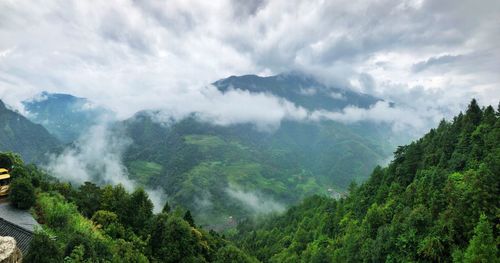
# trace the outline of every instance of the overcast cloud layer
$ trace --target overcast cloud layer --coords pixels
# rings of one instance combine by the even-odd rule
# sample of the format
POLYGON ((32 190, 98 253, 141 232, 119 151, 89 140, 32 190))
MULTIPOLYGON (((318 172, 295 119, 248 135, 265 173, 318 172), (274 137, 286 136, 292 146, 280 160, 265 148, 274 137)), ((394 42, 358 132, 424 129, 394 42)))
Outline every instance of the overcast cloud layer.
POLYGON ((411 115, 420 114, 436 119, 455 114, 474 96, 483 104, 497 104, 500 97, 500 0, 435 0, 325 1, 263 0, 203 1, 189 0, 167 1, 67 1, 24 1, 0 0, 0 98, 15 107, 20 107, 19 102, 42 91, 71 93, 108 106, 124 118, 142 109, 163 108, 170 112, 184 114, 191 111, 198 111, 221 124, 243 121, 257 122, 268 127, 269 119, 314 117, 349 121, 372 118, 378 121, 408 120, 411 115), (369 112, 350 107, 341 113, 319 112, 307 114, 302 109, 267 96, 252 96, 246 93, 219 94, 206 86, 211 82, 232 75, 250 74, 270 75, 292 70, 305 71, 337 87, 355 89, 406 105, 407 109, 392 111, 384 104, 377 105, 369 112), (268 109, 275 106, 271 113, 268 109))

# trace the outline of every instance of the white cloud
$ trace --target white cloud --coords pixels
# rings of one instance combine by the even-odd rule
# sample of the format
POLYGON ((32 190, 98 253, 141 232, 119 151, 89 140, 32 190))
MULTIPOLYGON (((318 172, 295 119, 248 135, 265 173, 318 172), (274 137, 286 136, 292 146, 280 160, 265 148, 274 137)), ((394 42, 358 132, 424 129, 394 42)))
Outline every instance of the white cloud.
MULTIPOLYGON (((45 168, 53 175, 60 179, 64 179, 77 184, 81 184, 87 181, 97 183, 109 183, 114 185, 121 184, 129 191, 133 191, 137 186, 135 182, 128 177, 128 172, 122 161, 122 155, 125 149, 130 145, 131 141, 122 135, 112 133, 107 124, 100 124, 93 127, 77 141, 73 147, 68 147, 60 154, 55 154, 50 157, 50 161, 45 168)), ((156 212, 162 209, 165 199, 165 195, 163 190, 159 189, 146 189, 147 192, 155 207, 156 212)))
POLYGON ((208 86, 199 90, 193 90, 184 96, 172 97, 166 98, 164 103, 156 117, 159 120, 181 119, 194 112, 201 119, 219 125, 228 125, 246 123, 254 123, 259 130, 272 130, 277 128, 283 119, 296 120, 305 120, 309 114, 304 108, 296 106, 290 102, 268 94, 260 93, 256 94, 237 89, 233 89, 223 93, 213 86, 208 86))
POLYGON ((268 197, 265 197, 261 194, 257 192, 244 191, 240 189, 230 187, 226 189, 226 193, 231 197, 241 202, 245 207, 258 214, 268 213, 273 212, 282 212, 285 210, 285 206, 275 201, 268 197))
MULTIPOLYGON (((236 107, 229 99, 240 99, 258 109, 260 102, 271 106, 270 99, 257 96, 250 99, 244 94, 204 95, 207 84, 223 77, 251 73, 273 74, 290 70, 300 70, 312 73, 321 79, 337 86, 357 89, 395 101, 404 100, 422 87, 424 95, 441 96, 432 98, 440 103, 431 109, 455 113, 474 96, 485 104, 497 104, 500 97, 500 49, 498 45, 500 38, 500 1, 488 0, 479 3, 473 0, 413 1, 384 0, 380 1, 315 0, 235 1, 226 0, 214 1, 189 0, 185 1, 142 1, 122 0, 100 1, 76 1, 51 0, 40 2, 2 1, 0 19, 0 98, 20 109, 19 101, 32 96, 43 90, 69 93, 90 99, 100 105, 108 105, 123 118, 143 109, 153 108, 184 112, 183 107, 196 110, 222 124, 230 122, 263 120, 266 127, 271 119, 299 114, 301 110, 281 102, 280 109, 260 117, 236 107), (459 58, 415 72, 414 65, 423 62, 431 62, 450 54, 459 58)), ((405 100, 405 104, 412 108, 420 108, 413 100, 405 100)))
POLYGON ((367 121, 392 124, 395 131, 408 130, 412 131, 423 132, 429 127, 429 122, 433 123, 445 117, 437 111, 430 112, 430 110, 425 112, 419 112, 418 110, 407 107, 391 107, 390 103, 384 101, 380 101, 368 109, 349 106, 338 112, 316 111, 312 113, 310 118, 313 120, 319 120, 324 119, 337 121, 345 123, 353 123, 363 121, 367 121), (428 120, 432 118, 432 121, 428 120))

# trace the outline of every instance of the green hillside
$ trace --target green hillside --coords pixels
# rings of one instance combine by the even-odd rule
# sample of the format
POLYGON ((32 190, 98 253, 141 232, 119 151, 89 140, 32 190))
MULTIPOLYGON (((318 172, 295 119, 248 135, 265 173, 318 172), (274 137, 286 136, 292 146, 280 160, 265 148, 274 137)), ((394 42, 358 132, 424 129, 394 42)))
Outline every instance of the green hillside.
POLYGON ((259 262, 240 250, 218 233, 204 230, 193 220, 189 211, 180 207, 171 210, 167 203, 160 214, 153 214, 153 205, 146 192, 140 188, 128 193, 122 185, 113 186, 109 185, 100 186, 87 182, 77 188, 65 182, 60 182, 33 165, 25 165, 19 155, 0 153, 0 167, 11 169, 12 180, 9 200, 13 206, 19 209, 29 209, 42 227, 36 231, 31 242, 29 252, 23 256, 23 262, 32 263, 50 263, 69 262, 73 263, 96 262, 128 262, 132 263, 163 262, 177 263, 182 262, 259 262))
POLYGON ((21 154, 27 162, 39 160, 43 157, 44 154, 53 150, 60 145, 59 141, 51 135, 49 133, 43 126, 33 123, 20 114, 7 108, 0 99, 0 151, 13 151, 21 154))
MULTIPOLYGON (((117 138, 132 139, 124 154, 117 157, 127 168, 129 176, 143 187, 164 190, 172 204, 189 208, 197 220, 206 225, 218 229, 235 219, 239 220, 268 212, 279 211, 313 194, 326 194, 337 195, 345 191, 352 180, 360 182, 367 179, 374 166, 383 162, 390 156, 395 144, 393 139, 405 137, 393 133, 391 125, 369 122, 360 122, 348 124, 324 120, 318 121, 302 121, 282 120, 276 130, 262 131, 257 129, 255 123, 236 124, 227 126, 213 125, 198 117, 196 112, 184 119, 161 124, 155 115, 163 112, 143 111, 124 121, 112 123, 117 138), (268 204, 259 207, 259 201, 268 204)), ((288 73, 267 77, 261 77, 253 75, 231 77, 217 81, 213 85, 222 93, 238 89, 248 93, 259 93, 285 100, 309 110, 341 110, 348 106, 367 108, 381 100, 372 96, 325 85, 311 77, 298 73, 288 73)), ((43 93, 38 98, 23 102, 31 119, 43 125, 64 142, 72 142, 107 115, 111 115, 108 110, 95 106, 91 101, 66 94, 43 93)), ((76 144, 68 144, 70 150, 76 144)), ((65 151, 54 151, 61 154, 65 151)))
POLYGON ((88 131, 90 127, 97 124, 106 119, 113 119, 114 113, 107 109, 96 105, 92 102, 84 98, 77 97, 67 94, 63 94, 43 92, 32 99, 28 100, 22 102, 27 112, 27 116, 32 122, 43 125, 48 131, 61 141, 65 143, 70 143, 76 140, 83 134, 88 131))
POLYGON ((259 132, 251 125, 235 125, 226 127, 211 125, 192 117, 167 125, 153 121, 152 112, 143 112, 115 127, 123 132, 134 141, 124 155, 124 162, 133 179, 148 187, 163 187, 173 204, 178 204, 189 208, 200 221, 212 226, 223 224, 230 217, 240 220, 256 213, 256 209, 242 200, 230 195, 236 191, 243 196, 266 200, 284 207, 298 202, 307 196, 314 194, 327 194, 329 189, 338 192, 344 191, 352 180, 364 181, 373 168, 388 156, 391 148, 381 125, 369 124, 361 124, 349 126, 333 122, 307 123, 293 122, 283 122, 278 130, 273 132, 259 132), (366 128, 372 133, 365 133, 366 128))
POLYGON ((465 113, 458 116, 450 122, 443 121, 422 138, 408 145, 398 147, 390 165, 385 168, 377 167, 367 182, 359 186, 351 185, 348 197, 336 200, 321 196, 316 196, 306 199, 301 205, 291 208, 283 215, 269 218, 257 223, 246 221, 238 225, 238 233, 232 237, 241 248, 265 262, 499 262, 498 248, 499 243, 500 149, 500 111, 495 111, 491 106, 480 110, 474 99, 465 113))

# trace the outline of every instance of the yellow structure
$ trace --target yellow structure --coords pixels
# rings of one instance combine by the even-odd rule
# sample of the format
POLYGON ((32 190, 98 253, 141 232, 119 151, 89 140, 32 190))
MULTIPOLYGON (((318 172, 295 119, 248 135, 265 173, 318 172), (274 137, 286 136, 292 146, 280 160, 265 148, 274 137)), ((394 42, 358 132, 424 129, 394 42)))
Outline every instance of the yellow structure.
POLYGON ((1 168, 0 169, 0 197, 8 195, 8 191, 9 191, 11 177, 7 169, 1 168))

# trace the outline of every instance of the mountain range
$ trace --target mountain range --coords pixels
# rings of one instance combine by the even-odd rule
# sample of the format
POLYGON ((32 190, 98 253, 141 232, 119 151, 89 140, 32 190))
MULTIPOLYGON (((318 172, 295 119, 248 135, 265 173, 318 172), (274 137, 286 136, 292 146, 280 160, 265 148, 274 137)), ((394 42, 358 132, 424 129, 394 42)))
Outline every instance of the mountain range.
POLYGON ((114 115, 111 111, 103 107, 97 105, 85 98, 81 98, 65 94, 43 92, 34 98, 22 102, 30 120, 34 122, 42 125, 51 133, 63 143, 70 143, 76 140, 92 126, 106 119, 113 119, 114 115))
POLYGON ((232 76, 224 79, 219 80, 213 83, 220 91, 226 92, 232 89, 238 89, 248 91, 252 93, 267 93, 289 101, 308 110, 326 110, 331 111, 340 110, 348 106, 354 106, 362 108, 367 108, 382 100, 370 95, 360 93, 346 89, 336 88, 323 83, 310 76, 297 72, 285 73, 273 76, 262 77, 255 75, 232 76))
POLYGON ((42 159, 45 153, 55 150, 60 144, 59 140, 52 135, 40 124, 35 124, 19 113, 6 107, 6 106, 0 99, 0 151, 9 151, 21 154, 26 161, 30 162, 40 160, 42 159))
MULTIPOLYGON (((131 139, 130 143, 120 158, 131 179, 146 188, 161 188, 167 195, 170 203, 190 209, 198 220, 213 227, 223 226, 229 217, 239 220, 248 216, 282 210, 312 194, 322 194, 338 197, 344 193, 351 181, 364 181, 375 166, 384 162, 390 155, 394 146, 391 142, 394 136, 389 125, 364 122, 348 124, 332 121, 301 121, 283 120, 276 131, 260 131, 251 123, 225 126, 211 124, 194 114, 181 120, 166 123, 158 121, 157 114, 161 114, 161 110, 144 110, 125 120, 111 122, 110 128, 116 136, 131 139)), ((330 87, 308 76, 288 73, 270 77, 261 77, 253 75, 234 76, 214 82, 214 86, 222 92, 239 89, 252 93, 262 93, 274 96, 309 110, 320 110, 337 111, 349 106, 368 108, 381 99, 347 90, 330 87)), ((96 124, 102 116, 111 115, 105 108, 92 106, 89 100, 65 94, 43 93, 35 99, 23 102, 32 121, 43 125, 55 136, 65 143, 74 141, 96 124)))

